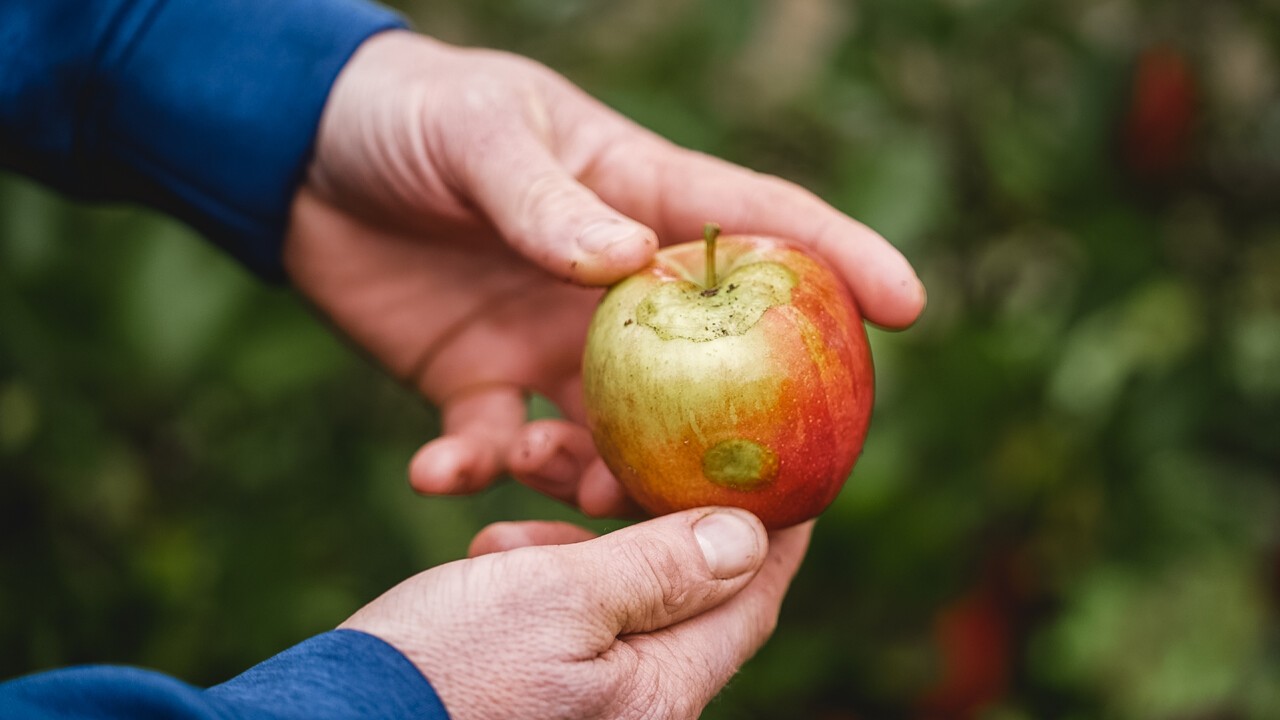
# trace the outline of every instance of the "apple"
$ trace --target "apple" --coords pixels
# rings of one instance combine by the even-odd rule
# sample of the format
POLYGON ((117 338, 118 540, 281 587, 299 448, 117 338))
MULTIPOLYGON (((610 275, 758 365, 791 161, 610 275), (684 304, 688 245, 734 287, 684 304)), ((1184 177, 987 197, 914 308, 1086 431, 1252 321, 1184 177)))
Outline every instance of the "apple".
POLYGON ((845 285, 823 261, 780 239, 756 236, 718 236, 719 227, 708 223, 705 239, 661 249, 650 266, 614 285, 602 299, 593 316, 584 353, 583 376, 588 425, 603 461, 639 504, 654 515, 707 505, 732 505, 752 511, 771 529, 786 527, 817 516, 835 499, 862 449, 873 402, 872 361, 862 320, 845 285))

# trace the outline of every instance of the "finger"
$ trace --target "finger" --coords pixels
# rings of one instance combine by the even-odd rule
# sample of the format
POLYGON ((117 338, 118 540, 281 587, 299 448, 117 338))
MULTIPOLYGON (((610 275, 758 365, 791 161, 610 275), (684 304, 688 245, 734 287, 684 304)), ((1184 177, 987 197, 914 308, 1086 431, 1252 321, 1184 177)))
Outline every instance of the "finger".
MULTIPOLYGON (((754 655, 773 633, 784 596, 806 553, 813 526, 813 521, 771 534, 769 553, 761 570, 744 590, 715 609, 654 633, 630 636, 620 639, 634 651, 625 669, 635 677, 634 692, 653 692, 654 687, 666 697, 681 698, 690 704, 688 710, 676 716, 696 716, 729 681, 742 665, 754 655), (670 674, 667 668, 682 667, 687 672, 670 674)), ((645 697, 620 698, 630 706, 644 706, 645 697)))
POLYGON ((601 650, 611 646, 617 635, 644 632, 670 626, 717 606, 746 586, 763 562, 769 543, 761 522, 751 513, 735 508, 702 508, 668 515, 619 530, 595 540, 566 548, 569 572, 575 583, 595 588, 589 608, 601 634, 601 650))
POLYGON ((575 504, 578 493, 578 486, 584 470, 596 460, 597 454, 589 432, 580 425, 561 420, 541 420, 529 423, 522 427, 508 454, 507 465, 510 472, 520 482, 538 491, 567 503, 575 504))
POLYGON ((612 517, 629 517, 634 518, 647 517, 646 513, 632 500, 623 487, 601 459, 597 458, 589 465, 582 475, 577 490, 576 504, 586 515, 597 518, 612 517))
POLYGON ((598 456, 589 431, 581 426, 564 420, 542 420, 526 424, 512 444, 507 459, 507 470, 520 482, 542 493, 578 508, 591 517, 617 517, 640 518, 645 516, 598 456))
POLYGON ((490 524, 479 532, 472 541, 468 550, 468 558, 525 547, 535 546, 564 545, 585 541, 597 537, 596 533, 569 523, 548 521, 527 521, 523 522, 501 522, 490 524))
POLYGON ((488 129, 486 142, 477 143, 463 176, 470 195, 511 246, 534 263, 561 278, 587 285, 608 285, 646 266, 658 246, 655 232, 614 209, 569 174, 546 147, 531 134, 512 130, 507 122, 488 129))
POLYGON ((489 485, 497 474, 504 469, 507 452, 525 418, 526 409, 523 394, 517 387, 505 385, 491 385, 456 396, 442 404, 444 435, 426 444, 410 462, 409 475, 411 487, 423 494, 464 494, 478 491, 489 485))
POLYGON ((567 377, 553 393, 552 398, 560 409, 564 417, 572 421, 585 424, 586 418, 583 384, 581 373, 577 372, 567 377))
POLYGON ((664 143, 643 142, 610 157, 610 167, 598 169, 589 181, 603 199, 653 227, 666 242, 682 242, 700 237, 704 222, 717 221, 727 234, 762 234, 788 239, 812 248, 834 266, 851 288, 862 314, 873 323, 892 328, 907 327, 922 313, 926 298, 924 288, 906 258, 878 233, 838 211, 801 187, 772 176, 758 174, 721 160, 664 143), (635 168, 650 168, 646 173, 635 168))

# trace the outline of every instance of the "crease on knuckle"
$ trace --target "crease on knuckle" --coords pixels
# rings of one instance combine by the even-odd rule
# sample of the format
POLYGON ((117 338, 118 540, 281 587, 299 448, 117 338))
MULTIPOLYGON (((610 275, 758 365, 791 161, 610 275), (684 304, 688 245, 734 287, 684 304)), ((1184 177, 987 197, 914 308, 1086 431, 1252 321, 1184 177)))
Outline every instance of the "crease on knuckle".
POLYGON ((540 676, 532 692, 538 699, 540 707, 554 709, 550 716, 588 718, 605 716, 604 710, 612 700, 616 691, 612 686, 609 678, 598 666, 581 663, 562 663, 553 670, 540 676))
POLYGON ((680 558, 670 546, 660 540, 634 545, 635 562, 630 564, 641 572, 632 580, 641 586, 639 597, 656 599, 661 605, 661 609, 651 603, 648 612, 652 614, 648 619, 652 622, 660 621, 664 615, 676 614, 687 604, 700 583, 692 582, 693 578, 688 577, 680 558))
POLYGON ((526 220, 519 229, 524 232, 541 224, 544 219, 557 217, 558 212, 572 207, 576 194, 575 189, 565 181, 564 176, 556 170, 549 169, 535 172, 527 181, 521 192, 517 205, 519 217, 526 220))
POLYGON ((619 693, 611 716, 638 720, 685 720, 699 717, 707 703, 724 684, 722 678, 731 675, 709 663, 708 656, 682 648, 669 632, 661 631, 637 637, 634 641, 623 640, 618 644, 631 650, 635 657, 635 667, 624 676, 626 682, 619 693))
POLYGON ((642 664, 627 680, 626 684, 616 697, 616 706, 610 716, 634 720, 652 720, 675 717, 671 712, 669 699, 663 691, 662 669, 650 662, 642 664))
POLYGON ((634 652, 628 653, 625 643, 615 642, 611 648, 597 657, 577 664, 577 674, 574 687, 569 690, 577 696, 577 718, 617 718, 616 708, 629 690, 636 667, 636 657, 634 652))
POLYGON ((534 173, 523 187, 517 200, 517 211, 512 217, 516 224, 508 230, 511 241, 528 249, 537 249, 543 261, 549 263, 558 257, 565 244, 574 245, 576 227, 596 204, 590 201, 586 190, 554 168, 534 173))

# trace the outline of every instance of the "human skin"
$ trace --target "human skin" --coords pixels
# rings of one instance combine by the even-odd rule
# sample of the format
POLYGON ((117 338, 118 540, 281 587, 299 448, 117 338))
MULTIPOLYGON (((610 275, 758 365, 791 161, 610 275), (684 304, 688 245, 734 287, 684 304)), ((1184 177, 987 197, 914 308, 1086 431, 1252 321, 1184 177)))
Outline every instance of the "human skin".
POLYGON ((499 523, 483 530, 471 544, 472 558, 436 567, 407 580, 365 607, 341 626, 379 636, 405 655, 432 683, 453 720, 551 719, 644 720, 695 718, 740 667, 767 640, 776 625, 780 603, 808 545, 810 523, 768 535, 756 517, 737 508, 700 508, 647 521, 599 538, 577 526, 548 522, 499 523))
MULTIPOLYGON (((659 246, 697 237, 705 220, 717 220, 727 232, 784 236, 826 258, 849 288, 866 319, 889 328, 910 325, 924 306, 924 291, 906 260, 881 237, 792 184, 677 147, 606 108, 542 65, 500 52, 456 48, 412 33, 394 31, 377 35, 362 45, 337 79, 321 120, 313 160, 292 207, 283 260, 294 286, 355 344, 443 410, 444 434, 423 446, 410 464, 410 482, 419 493, 458 494, 479 491, 502 472, 595 516, 632 514, 636 509, 598 456, 583 420, 581 361, 587 326, 603 288, 647 265, 659 246), (565 419, 526 422, 525 397, 538 391, 558 405, 565 419)), ((731 540, 730 524, 712 523, 709 541, 695 531, 706 509, 697 509, 644 522, 593 541, 583 529, 548 523, 498 524, 476 538, 474 550, 499 552, 434 568, 405 582, 362 610, 343 626, 379 635, 417 665, 437 688, 455 720, 495 717, 692 718, 772 632, 782 598, 808 542, 808 524, 767 536, 757 519, 741 510, 720 510, 748 525, 747 540, 731 540), (739 558, 734 571, 714 570, 710 557, 739 558)))
POLYGON ((885 239, 793 184, 675 146, 602 105, 550 70, 530 60, 495 51, 456 48, 406 31, 375 35, 360 48, 338 78, 322 118, 312 165, 293 206, 284 259, 292 281, 330 321, 394 374, 443 409, 444 434, 423 447, 410 465, 410 482, 420 493, 455 494, 480 491, 502 472, 593 515, 623 515, 636 510, 597 454, 584 424, 580 363, 587 325, 603 287, 644 267, 659 246, 698 238, 705 221, 718 221, 727 233, 785 237, 824 258, 846 284, 865 319, 888 328, 905 327, 914 321, 926 302, 923 289, 907 261, 885 239), (525 398, 532 390, 556 402, 565 419, 526 422, 525 398))

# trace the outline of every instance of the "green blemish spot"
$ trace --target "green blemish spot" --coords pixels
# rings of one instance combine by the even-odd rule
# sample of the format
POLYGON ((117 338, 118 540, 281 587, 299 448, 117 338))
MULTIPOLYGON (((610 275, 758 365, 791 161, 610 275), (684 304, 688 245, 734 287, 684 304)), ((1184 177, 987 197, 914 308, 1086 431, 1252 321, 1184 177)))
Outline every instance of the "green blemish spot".
POLYGON ((796 278, 791 270, 775 262, 757 262, 737 268, 722 279, 722 284, 731 281, 729 292, 719 292, 720 288, 707 288, 689 281, 659 285, 644 298, 637 308, 636 321, 652 329, 665 340, 678 338, 700 342, 733 335, 742 335, 755 325, 769 308, 789 303, 796 278))
POLYGON ((749 440, 737 438, 719 442, 705 452, 702 463, 704 475, 713 483, 732 489, 744 491, 758 489, 773 480, 776 475, 778 466, 776 454, 768 448, 749 440))

